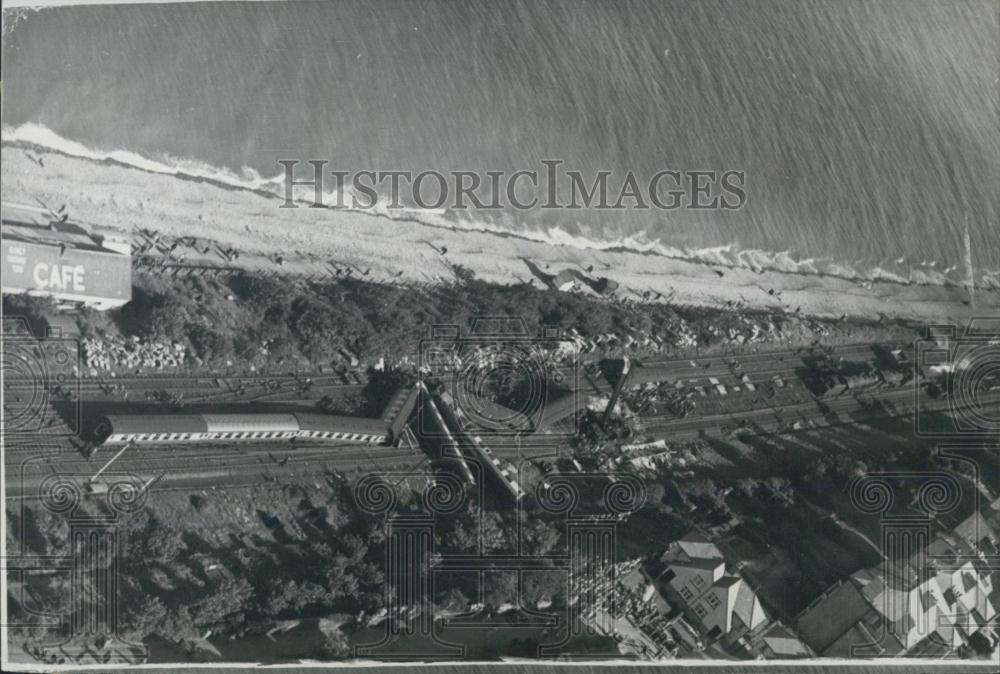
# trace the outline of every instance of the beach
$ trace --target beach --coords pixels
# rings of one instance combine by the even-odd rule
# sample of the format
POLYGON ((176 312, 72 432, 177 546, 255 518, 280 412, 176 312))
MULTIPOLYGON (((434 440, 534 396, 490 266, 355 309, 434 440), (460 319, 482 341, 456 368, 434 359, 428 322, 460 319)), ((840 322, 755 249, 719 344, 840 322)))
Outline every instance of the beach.
POLYGON ((1000 309, 1000 290, 978 290, 974 307, 965 288, 850 279, 841 277, 730 267, 629 251, 588 249, 527 239, 507 233, 469 230, 443 219, 390 216, 371 212, 302 207, 283 209, 278 195, 204 178, 159 173, 112 161, 71 156, 45 148, 5 142, 2 151, 2 199, 7 202, 57 208, 65 204, 71 220, 95 229, 134 235, 142 228, 171 237, 198 237, 241 252, 237 265, 253 268, 259 261, 280 255, 283 273, 328 273, 331 265, 350 267, 367 281, 422 284, 449 283, 454 280, 454 265, 460 265, 484 281, 500 284, 527 282, 544 285, 531 271, 528 260, 545 276, 571 269, 618 283, 616 297, 636 301, 662 301, 694 307, 773 310, 829 318, 894 319, 930 324, 964 322, 976 315, 995 315, 1000 309))

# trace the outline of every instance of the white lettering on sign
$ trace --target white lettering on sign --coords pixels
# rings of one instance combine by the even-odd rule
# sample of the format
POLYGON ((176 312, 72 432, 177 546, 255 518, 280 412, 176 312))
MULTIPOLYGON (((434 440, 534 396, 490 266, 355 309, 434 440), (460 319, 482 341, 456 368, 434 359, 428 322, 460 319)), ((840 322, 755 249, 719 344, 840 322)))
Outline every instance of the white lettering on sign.
POLYGON ((72 266, 55 264, 50 267, 46 262, 40 262, 34 268, 34 280, 38 287, 61 291, 68 291, 85 292, 84 281, 85 268, 81 265, 72 266))
POLYGON ((10 245, 7 250, 7 262, 10 266, 13 273, 19 274, 23 273, 25 265, 27 261, 25 249, 21 246, 10 245))

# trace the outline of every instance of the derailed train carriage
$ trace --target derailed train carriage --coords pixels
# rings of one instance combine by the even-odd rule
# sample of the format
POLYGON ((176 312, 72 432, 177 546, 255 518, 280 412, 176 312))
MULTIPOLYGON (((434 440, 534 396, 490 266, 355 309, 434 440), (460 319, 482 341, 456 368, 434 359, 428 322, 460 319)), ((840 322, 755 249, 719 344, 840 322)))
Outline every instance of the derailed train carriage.
POLYGON ((104 445, 145 444, 185 444, 219 442, 305 441, 326 442, 357 442, 377 445, 390 443, 393 439, 389 425, 380 420, 327 414, 303 413, 260 414, 240 413, 234 414, 121 415, 107 415, 98 423, 94 435, 97 442, 104 445))

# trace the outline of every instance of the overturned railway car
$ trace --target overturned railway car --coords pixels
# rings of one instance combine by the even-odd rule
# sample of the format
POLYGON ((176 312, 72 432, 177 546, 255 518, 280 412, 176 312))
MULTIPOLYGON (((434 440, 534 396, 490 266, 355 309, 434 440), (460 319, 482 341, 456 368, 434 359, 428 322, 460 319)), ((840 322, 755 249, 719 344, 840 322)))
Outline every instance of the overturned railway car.
POLYGON ((102 418, 95 432, 95 438, 99 443, 109 445, 137 444, 202 443, 225 441, 238 441, 247 442, 291 440, 354 442, 373 444, 387 444, 392 440, 389 428, 385 422, 375 419, 311 413, 284 413, 280 414, 190 414, 168 415, 109 415, 102 418))

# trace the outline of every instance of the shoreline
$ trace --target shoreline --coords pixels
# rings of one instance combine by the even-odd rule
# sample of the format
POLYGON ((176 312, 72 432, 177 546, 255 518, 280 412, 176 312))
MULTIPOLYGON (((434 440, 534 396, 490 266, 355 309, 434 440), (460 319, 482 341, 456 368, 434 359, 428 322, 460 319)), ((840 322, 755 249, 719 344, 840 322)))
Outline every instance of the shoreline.
MULTIPOLYGON (((459 233, 473 232, 577 250, 652 256, 732 270, 745 269, 758 273, 786 274, 839 279, 858 284, 883 283, 910 286, 966 288, 966 279, 947 274, 955 264, 937 272, 935 262, 908 263, 907 278, 902 277, 902 270, 885 270, 886 260, 876 263, 867 270, 851 267, 856 263, 838 262, 829 257, 794 259, 788 253, 748 248, 732 252, 733 243, 692 249, 665 247, 659 239, 630 246, 619 241, 593 241, 562 230, 557 231, 568 239, 560 241, 558 236, 537 231, 520 232, 493 226, 489 221, 468 221, 443 213, 402 209, 398 215, 382 210, 352 210, 323 206, 327 210, 373 217, 459 233), (759 262, 743 258, 762 255, 769 261, 759 262), (783 268, 779 261, 783 258, 795 269, 783 268), (586 243, 577 243, 573 239, 582 239, 586 243)), ((251 169, 252 177, 239 175, 231 169, 200 164, 195 160, 193 169, 186 160, 172 160, 174 165, 123 150, 100 152, 61 137, 42 126, 28 124, 15 128, 3 127, 3 148, 30 150, 39 155, 53 154, 71 158, 214 186, 227 191, 244 192, 268 199, 282 198, 277 186, 284 182, 281 175, 266 179, 251 169)), ((1000 265, 995 269, 979 269, 976 281, 978 289, 1000 292, 1000 265)), ((296 200, 303 208, 315 204, 307 198, 296 200)))
POLYGON ((423 283, 448 282, 455 264, 469 269, 482 281, 503 284, 526 282, 541 285, 523 261, 532 260, 548 274, 593 267, 593 275, 607 277, 619 284, 618 296, 632 299, 654 294, 673 303, 719 309, 742 307, 824 317, 886 318, 920 322, 965 321, 974 316, 1000 313, 1000 289, 979 290, 976 310, 967 303, 968 291, 962 286, 855 279, 829 274, 750 268, 669 257, 652 251, 582 248, 543 242, 512 232, 489 231, 380 213, 317 208, 278 209, 281 198, 266 189, 235 186, 209 177, 168 174, 133 166, 114 159, 86 159, 35 145, 30 149, 45 160, 42 166, 25 154, 23 142, 3 143, 3 201, 34 204, 38 198, 54 208, 65 203, 73 221, 130 234, 142 227, 173 236, 194 236, 212 239, 247 252, 270 255, 280 252, 290 263, 315 263, 316 256, 368 269, 367 280, 423 283))

